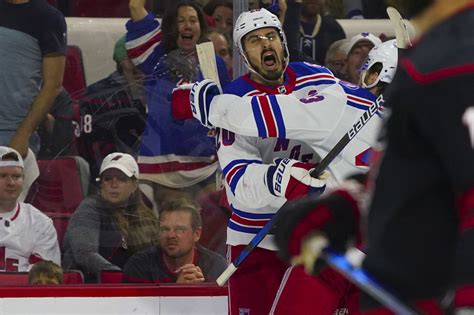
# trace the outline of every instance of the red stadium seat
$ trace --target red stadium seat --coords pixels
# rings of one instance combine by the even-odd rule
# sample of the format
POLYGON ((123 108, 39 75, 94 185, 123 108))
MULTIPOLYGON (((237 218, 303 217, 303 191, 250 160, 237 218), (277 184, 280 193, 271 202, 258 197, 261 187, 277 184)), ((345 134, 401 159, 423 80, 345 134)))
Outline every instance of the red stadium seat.
POLYGON ((84 278, 83 273, 79 270, 68 270, 63 273, 64 280, 63 284, 83 284, 84 282, 84 278))
POLYGON ((1 272, 0 275, 0 285, 28 285, 28 272, 1 272))
MULTIPOLYGON (((28 285, 28 272, 0 272, 0 285, 28 285)), ((82 272, 78 270, 68 270, 63 273, 64 280, 63 284, 84 284, 84 278, 82 272)))
POLYGON ((31 204, 50 216, 62 214, 72 214, 77 207, 88 193, 89 181, 89 168, 87 162, 81 158, 76 156, 72 157, 62 157, 51 160, 38 160, 40 172, 39 178, 34 182, 25 201, 31 204))
POLYGON ((124 278, 124 274, 123 271, 117 270, 103 270, 99 273, 98 282, 101 283, 122 283, 124 278))
POLYGON ((50 215, 51 220, 52 219, 54 227, 55 227, 57 234, 58 242, 61 249, 62 247, 64 237, 71 215, 67 214, 62 214, 64 215, 50 215))
POLYGON ((73 99, 79 99, 82 95, 86 86, 86 80, 84 67, 82 54, 82 50, 77 46, 72 45, 68 45, 67 49, 65 70, 63 80, 63 86, 69 93, 73 99))
POLYGON ((81 17, 129 17, 128 0, 99 0, 101 1, 93 0, 72 0, 70 3, 71 12, 70 16, 81 17))

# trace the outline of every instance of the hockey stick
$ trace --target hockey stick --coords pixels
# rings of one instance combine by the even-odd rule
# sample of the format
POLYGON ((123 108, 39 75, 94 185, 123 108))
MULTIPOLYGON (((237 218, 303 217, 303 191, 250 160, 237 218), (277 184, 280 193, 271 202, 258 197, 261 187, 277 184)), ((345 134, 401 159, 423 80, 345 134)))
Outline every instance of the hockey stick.
POLYGON ((212 41, 207 41, 209 42, 204 42, 196 45, 196 49, 197 53, 202 74, 205 79, 211 79, 219 85, 221 89, 217 67, 214 47, 212 41))
MULTIPOLYGON (((311 176, 316 177, 322 173, 322 172, 345 147, 367 123, 383 105, 384 101, 382 95, 377 98, 375 103, 367 110, 364 113, 345 135, 342 137, 334 147, 324 158, 311 173, 311 176)), ((260 243, 273 227, 277 220, 278 222, 280 210, 285 208, 291 205, 291 202, 286 202, 273 216, 252 239, 249 243, 216 280, 216 281, 219 286, 223 286, 246 258, 260 243)))
POLYGON ((355 249, 350 250, 344 255, 336 252, 327 246, 328 240, 320 235, 308 239, 302 249, 302 256, 314 256, 306 258, 308 262, 312 260, 311 266, 304 266, 312 268, 318 256, 326 262, 330 267, 338 272, 364 292, 395 313, 401 315, 415 315, 419 313, 408 306, 383 287, 368 274, 365 270, 360 267, 365 254, 355 249), (358 252, 354 256, 354 251, 358 252))
MULTIPOLYGON (((412 45, 408 28, 409 21, 405 20, 401 15, 398 10, 392 7, 388 7, 386 10, 393 28, 394 27, 397 46, 400 49, 406 49, 412 45)), ((413 29, 413 27, 410 28, 413 29)))

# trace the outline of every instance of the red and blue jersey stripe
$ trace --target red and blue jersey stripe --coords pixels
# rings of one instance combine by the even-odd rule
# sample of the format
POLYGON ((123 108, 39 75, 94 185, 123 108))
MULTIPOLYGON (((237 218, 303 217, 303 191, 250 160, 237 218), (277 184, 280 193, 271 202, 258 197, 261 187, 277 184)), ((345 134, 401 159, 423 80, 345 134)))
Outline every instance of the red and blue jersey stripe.
POLYGON ((234 160, 232 161, 224 167, 223 172, 224 177, 232 192, 235 194, 235 190, 240 179, 245 172, 248 165, 254 163, 258 164, 262 164, 262 160, 250 160, 240 159, 238 160, 234 160))
POLYGON ((251 101, 252 107, 253 112, 258 130, 259 137, 274 137, 282 139, 286 139, 286 129, 284 121, 278 101, 275 95, 265 95, 261 96, 254 96, 251 101))
POLYGON ((236 209, 233 205, 230 205, 232 210, 232 215, 228 223, 228 227, 233 230, 240 232, 249 233, 255 234, 259 232, 264 225, 273 217, 274 213, 252 213, 236 209))

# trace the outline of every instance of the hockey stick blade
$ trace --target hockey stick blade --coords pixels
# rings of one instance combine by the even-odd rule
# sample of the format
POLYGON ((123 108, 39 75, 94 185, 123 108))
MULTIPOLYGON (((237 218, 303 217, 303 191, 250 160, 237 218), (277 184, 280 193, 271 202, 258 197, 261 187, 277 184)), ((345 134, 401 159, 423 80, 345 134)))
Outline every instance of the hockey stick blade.
POLYGON ((397 43, 397 47, 401 49, 406 49, 412 45, 407 25, 408 21, 403 19, 401 15, 398 10, 392 7, 388 7, 386 10, 389 17, 391 23, 395 31, 395 35, 397 43))
POLYGON ((217 83, 220 88, 220 85, 217 67, 214 47, 212 41, 201 43, 196 45, 196 49, 197 53, 202 74, 205 79, 210 79, 217 83))
MULTIPOLYGON (((324 170, 357 134, 377 112, 383 105, 384 101, 382 95, 377 98, 375 103, 371 105, 351 128, 338 142, 335 146, 317 166, 312 172, 311 176, 316 177, 321 174, 324 170)), ((291 206, 291 202, 286 202, 272 217, 252 239, 249 243, 218 278, 216 281, 219 286, 223 286, 246 258, 271 230, 279 218, 279 213, 281 213, 281 209, 291 206)))

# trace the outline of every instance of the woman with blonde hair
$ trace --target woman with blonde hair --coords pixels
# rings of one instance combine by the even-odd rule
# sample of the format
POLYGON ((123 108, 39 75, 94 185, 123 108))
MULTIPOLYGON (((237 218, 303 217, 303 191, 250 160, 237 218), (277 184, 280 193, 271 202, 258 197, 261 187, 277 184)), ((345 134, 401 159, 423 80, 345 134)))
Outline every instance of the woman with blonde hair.
POLYGON ((84 272, 86 281, 94 281, 101 270, 121 270, 130 256, 139 251, 157 244, 158 234, 158 221, 154 212, 143 203, 140 191, 138 187, 138 166, 135 160, 131 155, 123 153, 112 153, 105 157, 101 165, 99 181, 100 187, 97 194, 87 197, 78 207, 70 220, 64 240, 64 246, 63 269, 79 269, 84 272))

